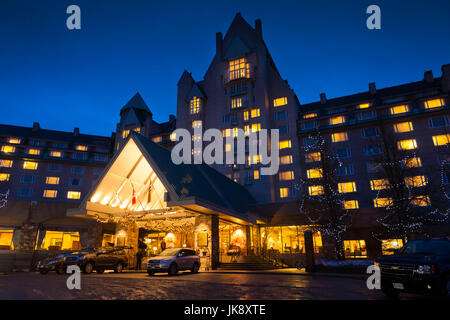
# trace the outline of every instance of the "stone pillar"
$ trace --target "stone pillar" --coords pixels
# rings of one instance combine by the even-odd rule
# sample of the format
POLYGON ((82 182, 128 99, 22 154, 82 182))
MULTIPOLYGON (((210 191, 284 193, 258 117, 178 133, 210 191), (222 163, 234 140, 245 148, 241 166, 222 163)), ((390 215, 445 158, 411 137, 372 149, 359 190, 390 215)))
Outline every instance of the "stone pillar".
POLYGON ((22 233, 21 229, 17 228, 15 228, 13 233, 13 237, 12 242, 13 242, 14 250, 16 250, 20 247, 20 243, 21 233, 22 233))
POLYGON ((252 252, 251 244, 253 240, 251 237, 252 234, 251 233, 250 226, 246 225, 248 226, 245 226, 246 238, 246 245, 247 255, 254 255, 254 252, 252 252))
POLYGON ((308 272, 313 272, 315 263, 314 259, 314 250, 313 235, 312 231, 308 230, 304 231, 305 254, 306 270, 308 272))
MULTIPOLYGON (((89 226, 87 230, 86 231, 82 231, 82 233, 84 233, 86 245, 86 247, 101 247, 102 243, 102 227, 100 223, 96 223, 94 224, 89 226)), ((81 238, 81 231, 80 233, 80 240, 82 243, 83 248, 84 246, 83 241, 81 238)))
POLYGON ((23 224, 21 229, 19 245, 17 249, 18 251, 27 252, 33 252, 35 248, 36 244, 38 230, 37 226, 30 224, 23 224))
POLYGON ((329 260, 333 260, 337 259, 336 250, 336 245, 335 240, 332 236, 324 235, 322 232, 322 243, 323 247, 322 247, 324 259, 325 258, 329 260))
POLYGON ((40 250, 44 239, 46 234, 46 230, 42 228, 41 228, 38 233, 38 237, 37 241, 36 250, 40 250))
POLYGON ((195 218, 195 248, 199 251, 201 259, 201 270, 206 271, 217 268, 219 261, 219 220, 217 216, 211 215, 200 215, 195 218), (200 243, 199 239, 202 241, 205 234, 207 238, 207 245, 204 247, 205 243, 200 243))
MULTIPOLYGON (((134 221, 124 219, 124 220, 118 222, 116 226, 116 245, 123 245, 118 242, 119 238, 124 238, 125 242, 126 243, 122 244, 128 247, 132 247, 131 249, 127 249, 129 262, 129 268, 134 268, 136 264, 136 255, 138 247, 138 243, 139 229, 134 221)), ((101 234, 101 228, 100 231, 101 234)))
POLYGON ((218 216, 211 216, 211 243, 212 247, 211 256, 211 261, 212 269, 216 269, 218 267, 219 263, 219 252, 220 248, 219 235, 219 221, 218 216))

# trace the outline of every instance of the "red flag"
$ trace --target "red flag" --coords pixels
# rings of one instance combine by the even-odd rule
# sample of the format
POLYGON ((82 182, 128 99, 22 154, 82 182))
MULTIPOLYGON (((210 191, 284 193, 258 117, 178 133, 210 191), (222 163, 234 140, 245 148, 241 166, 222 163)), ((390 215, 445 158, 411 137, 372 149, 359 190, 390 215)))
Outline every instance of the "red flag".
POLYGON ((132 198, 132 205, 136 204, 136 202, 135 191, 133 187, 132 198))

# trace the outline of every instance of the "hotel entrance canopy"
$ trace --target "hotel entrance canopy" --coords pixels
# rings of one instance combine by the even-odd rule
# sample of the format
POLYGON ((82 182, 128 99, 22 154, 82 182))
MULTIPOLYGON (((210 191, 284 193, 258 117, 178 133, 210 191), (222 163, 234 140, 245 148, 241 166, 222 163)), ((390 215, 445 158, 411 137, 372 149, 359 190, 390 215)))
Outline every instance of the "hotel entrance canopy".
POLYGON ((210 214, 217 215, 221 218, 241 224, 255 224, 263 219, 248 212, 249 208, 255 201, 246 189, 205 164, 185 164, 175 165, 171 159, 171 152, 161 147, 140 134, 132 132, 122 147, 109 162, 99 179, 84 198, 79 208, 67 210, 67 216, 79 215, 96 217, 100 219, 107 219, 138 215, 140 219, 147 220, 188 216, 198 214, 210 214))

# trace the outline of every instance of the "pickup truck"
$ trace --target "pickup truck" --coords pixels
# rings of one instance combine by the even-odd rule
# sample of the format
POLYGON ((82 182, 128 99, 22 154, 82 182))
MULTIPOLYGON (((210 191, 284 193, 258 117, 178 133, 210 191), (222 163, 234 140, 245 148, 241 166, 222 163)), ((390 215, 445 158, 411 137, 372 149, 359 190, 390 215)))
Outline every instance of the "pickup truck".
POLYGON ((381 289, 386 296, 395 297, 401 292, 424 294, 428 294, 440 296, 448 296, 450 288, 450 239, 425 239, 423 240, 413 240, 406 243, 398 252, 393 255, 379 257, 375 263, 380 269, 381 279, 381 289))

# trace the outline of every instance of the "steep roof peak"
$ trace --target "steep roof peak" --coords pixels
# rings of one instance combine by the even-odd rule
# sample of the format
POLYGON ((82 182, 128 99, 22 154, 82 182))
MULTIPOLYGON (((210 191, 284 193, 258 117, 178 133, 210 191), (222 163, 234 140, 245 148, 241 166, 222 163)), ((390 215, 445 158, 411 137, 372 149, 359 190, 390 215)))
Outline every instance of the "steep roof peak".
POLYGON ((153 115, 152 114, 149 108, 143 99, 139 92, 137 92, 123 107, 120 112, 122 115, 122 112, 128 109, 138 109, 146 111, 151 115, 153 115))
POLYGON ((243 18, 241 13, 239 11, 235 16, 227 32, 226 33, 225 38, 227 38, 227 35, 231 33, 229 32, 234 29, 239 29, 242 27, 246 28, 249 30, 255 31, 254 30, 254 28, 243 18))

